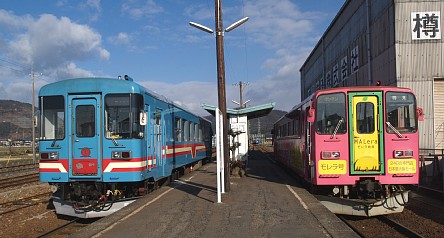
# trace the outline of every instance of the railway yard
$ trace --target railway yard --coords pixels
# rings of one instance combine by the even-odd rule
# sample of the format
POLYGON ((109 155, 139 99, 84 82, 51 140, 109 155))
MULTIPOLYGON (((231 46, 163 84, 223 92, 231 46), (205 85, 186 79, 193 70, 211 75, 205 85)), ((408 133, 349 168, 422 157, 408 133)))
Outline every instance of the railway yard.
MULTIPOLYGON (((99 219, 78 219, 56 215, 50 202, 50 189, 47 183, 38 182, 38 168, 29 159, 29 163, 24 163, 20 165, 9 163, 2 163, 0 169, 0 213, 2 237, 65 237, 70 234, 74 234, 89 225, 89 226, 99 219)), ((425 194, 425 190, 413 191, 403 213, 368 218, 345 216, 337 216, 362 237, 444 237, 444 205, 442 201, 442 194, 425 194)), ((249 153, 253 158, 272 161, 272 146, 257 146, 249 153)), ((243 179, 237 180, 241 187, 243 179)))

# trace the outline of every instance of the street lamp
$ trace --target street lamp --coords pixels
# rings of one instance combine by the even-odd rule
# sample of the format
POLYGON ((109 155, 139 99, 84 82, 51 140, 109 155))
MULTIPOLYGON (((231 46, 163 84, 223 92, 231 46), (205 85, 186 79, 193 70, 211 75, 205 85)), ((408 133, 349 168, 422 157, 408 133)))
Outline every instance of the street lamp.
MULTIPOLYGON (((224 34, 222 19, 222 0, 215 0, 215 20, 216 42, 217 64, 218 92, 218 107, 221 112, 222 116, 222 123, 223 127, 222 136, 222 142, 224 150, 223 152, 224 162, 224 167, 225 179, 224 183, 225 191, 229 191, 230 185, 229 177, 230 173, 230 167, 228 147, 228 135, 227 122, 226 103, 225 80, 224 50, 223 36, 224 34)), ((210 28, 205 26, 194 22, 189 22, 190 25, 205 32, 213 34, 215 32, 210 28)), ((224 32, 229 32, 247 21, 249 17, 245 17, 226 28, 224 32)))

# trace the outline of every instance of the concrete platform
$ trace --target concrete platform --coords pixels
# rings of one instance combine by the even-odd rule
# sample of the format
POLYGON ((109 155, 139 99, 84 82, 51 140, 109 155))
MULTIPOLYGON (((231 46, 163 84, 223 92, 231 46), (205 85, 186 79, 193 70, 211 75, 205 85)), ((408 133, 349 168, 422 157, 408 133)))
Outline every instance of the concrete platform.
POLYGON ((326 208, 313 196, 300 186, 297 181, 287 174, 258 150, 250 153, 246 177, 231 177, 230 191, 222 195, 222 203, 217 203, 216 182, 216 163, 210 163, 174 182, 169 186, 163 187, 125 207, 121 210, 90 225, 71 237, 182 237, 291 237, 360 237, 326 208))

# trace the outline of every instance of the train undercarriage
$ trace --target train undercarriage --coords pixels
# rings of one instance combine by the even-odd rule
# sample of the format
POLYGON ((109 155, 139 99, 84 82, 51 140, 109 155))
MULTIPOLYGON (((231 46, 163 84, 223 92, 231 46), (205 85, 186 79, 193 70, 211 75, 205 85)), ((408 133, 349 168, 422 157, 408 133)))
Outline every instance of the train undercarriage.
POLYGON ((332 212, 337 214, 372 217, 370 216, 384 215, 394 213, 399 213, 403 211, 405 205, 408 201, 408 193, 410 192, 400 185, 383 185, 371 178, 365 178, 358 181, 353 186, 342 185, 344 186, 315 186, 315 192, 316 196, 321 202, 325 206, 332 212))
POLYGON ((143 181, 135 182, 130 182, 108 183, 89 181, 81 181, 66 183, 50 183, 53 194, 52 198, 56 213, 75 217, 86 218, 105 217, 119 210, 133 202, 137 199, 158 188, 192 171, 191 167, 198 168, 202 164, 199 160, 198 162, 181 167, 173 170, 170 176, 163 177, 156 180, 152 178, 143 181))

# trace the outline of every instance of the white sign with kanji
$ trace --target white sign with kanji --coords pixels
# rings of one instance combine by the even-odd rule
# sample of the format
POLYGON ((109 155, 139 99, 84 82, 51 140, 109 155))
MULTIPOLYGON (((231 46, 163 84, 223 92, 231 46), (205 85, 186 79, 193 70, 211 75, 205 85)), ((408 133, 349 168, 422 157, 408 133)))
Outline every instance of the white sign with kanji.
POLYGON ((437 39, 441 39, 440 11, 432 11, 428 12, 411 12, 411 20, 412 40, 424 40, 437 39))

